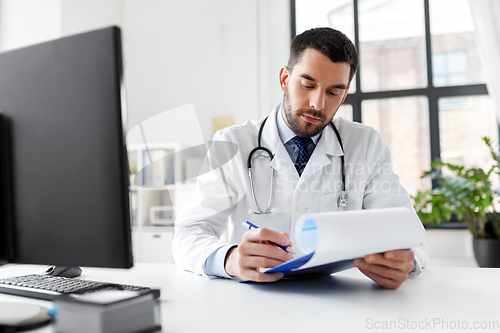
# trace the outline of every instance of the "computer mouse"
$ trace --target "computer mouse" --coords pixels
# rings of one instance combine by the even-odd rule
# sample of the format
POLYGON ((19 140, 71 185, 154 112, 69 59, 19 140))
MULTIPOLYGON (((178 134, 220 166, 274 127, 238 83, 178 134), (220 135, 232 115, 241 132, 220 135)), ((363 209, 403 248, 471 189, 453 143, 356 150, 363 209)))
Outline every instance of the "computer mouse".
POLYGON ((81 268, 77 266, 49 266, 42 274, 46 275, 57 276, 72 278, 80 276, 82 272, 81 268))

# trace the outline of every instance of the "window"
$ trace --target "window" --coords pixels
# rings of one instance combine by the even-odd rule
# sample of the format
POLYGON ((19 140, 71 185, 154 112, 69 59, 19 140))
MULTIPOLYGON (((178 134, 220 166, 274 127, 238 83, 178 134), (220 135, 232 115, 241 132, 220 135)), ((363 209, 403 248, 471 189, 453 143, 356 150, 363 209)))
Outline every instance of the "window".
POLYGON ((422 96, 414 97, 403 97, 383 99, 363 100, 362 104, 362 119, 365 124, 376 129, 381 135, 384 142, 388 147, 391 153, 394 171, 399 177, 401 182, 410 193, 415 193, 419 190, 423 190, 431 186, 430 180, 421 180, 421 175, 429 168, 430 160, 429 130, 428 111, 428 99, 422 96))
POLYGON ((362 88, 364 92, 421 88, 426 86, 425 55, 425 27, 423 18, 424 8, 422 0, 407 0, 403 1, 358 1, 359 50, 360 60, 360 70, 362 88))
POLYGON ((432 60, 434 69, 433 72, 433 82, 435 86, 445 86, 462 85, 467 84, 467 57, 465 51, 455 51, 457 52, 435 53, 432 56, 432 60))
POLYGON ((492 164, 487 148, 480 138, 488 135, 497 146, 499 142, 499 129, 494 109, 488 95, 474 40, 474 27, 467 0, 292 0, 293 35, 314 27, 329 26, 345 33, 356 45, 360 58, 360 68, 351 85, 351 90, 343 107, 354 120, 378 129, 392 153, 394 170, 400 177, 402 184, 412 194, 432 186, 429 180, 419 178, 428 169, 431 160, 441 158, 445 161, 486 168, 492 164))

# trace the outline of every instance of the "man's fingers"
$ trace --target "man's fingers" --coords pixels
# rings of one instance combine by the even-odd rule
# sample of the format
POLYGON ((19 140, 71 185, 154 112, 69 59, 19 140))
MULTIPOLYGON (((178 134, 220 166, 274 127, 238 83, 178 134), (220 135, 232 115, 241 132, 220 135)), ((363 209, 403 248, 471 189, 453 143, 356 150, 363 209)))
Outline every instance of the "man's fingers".
POLYGON ((358 258, 354 260, 354 265, 361 270, 368 271, 373 273, 381 277, 403 282, 407 279, 408 275, 408 271, 404 271, 376 264, 367 263, 364 259, 358 258))
POLYGON ((283 278, 284 274, 280 272, 266 274, 268 273, 262 273, 256 270, 246 270, 243 275, 239 277, 243 279, 243 280, 261 282, 273 282, 279 280, 283 278))
POLYGON ((257 256, 275 259, 280 260, 279 264, 280 264, 293 258, 293 255, 281 249, 274 245, 270 244, 258 243, 247 242, 243 242, 239 245, 240 253, 246 256, 257 256))
POLYGON ((225 265, 226 271, 233 276, 238 276, 244 280, 263 282, 270 282, 279 280, 283 277, 283 273, 275 273, 267 274, 259 271, 260 268, 271 268, 279 265, 293 258, 293 255, 276 246, 270 242, 285 246, 291 246, 288 234, 275 231, 265 228, 260 228, 246 231, 241 242, 229 255, 225 265))
POLYGON ((243 235, 243 239, 252 242, 268 241, 276 243, 284 246, 288 246, 290 242, 289 237, 286 236, 276 231, 271 230, 266 228, 260 228, 254 229, 248 231, 243 235))
POLYGON ((413 261, 414 259, 414 252, 409 249, 406 249, 402 250, 398 250, 388 251, 384 253, 384 257, 387 259, 391 260, 404 261, 413 261))
POLYGON ((413 267, 413 259, 405 261, 394 260, 388 259, 382 254, 378 253, 379 254, 374 254, 368 255, 364 257, 366 263, 380 265, 389 267, 403 271, 405 271, 410 272, 413 267))
POLYGON ((401 285, 403 281, 397 281, 387 278, 378 275, 370 271, 366 270, 360 268, 360 271, 375 282, 382 287, 389 289, 396 289, 401 285))
MULTIPOLYGON (((290 235, 286 232, 282 232, 282 234, 290 240, 290 235)), ((293 247, 293 245, 291 241, 289 241, 288 247, 293 247)))
POLYGON ((243 258, 244 262, 241 263, 243 267, 251 269, 266 268, 272 268, 279 265, 283 263, 283 261, 277 260, 276 259, 257 256, 247 256, 243 258))

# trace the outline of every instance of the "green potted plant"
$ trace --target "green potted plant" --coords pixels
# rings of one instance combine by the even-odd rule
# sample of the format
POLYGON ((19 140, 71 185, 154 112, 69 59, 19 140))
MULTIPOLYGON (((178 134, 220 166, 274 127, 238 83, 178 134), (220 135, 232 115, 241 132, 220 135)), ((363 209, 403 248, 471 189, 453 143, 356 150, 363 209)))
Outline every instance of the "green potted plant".
POLYGON ((499 216, 495 209, 500 191, 493 188, 491 178, 500 176, 500 159, 488 138, 484 137, 484 141, 489 148, 495 164, 487 171, 477 167, 467 169, 463 166, 456 165, 436 160, 431 163, 431 170, 424 173, 422 177, 426 177, 432 180, 436 186, 432 190, 420 191, 413 197, 415 209, 424 225, 438 225, 443 222, 450 221, 453 215, 466 222, 469 229, 473 236, 473 247, 476 260, 480 267, 500 267, 500 225, 499 216))

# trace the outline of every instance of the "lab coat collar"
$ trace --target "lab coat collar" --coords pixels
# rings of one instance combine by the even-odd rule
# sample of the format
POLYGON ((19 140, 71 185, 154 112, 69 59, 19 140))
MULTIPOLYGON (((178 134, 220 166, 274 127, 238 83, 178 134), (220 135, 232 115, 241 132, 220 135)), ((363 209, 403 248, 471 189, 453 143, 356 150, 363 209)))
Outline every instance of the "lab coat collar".
POLYGON ((278 103, 268 117, 262 133, 262 142, 263 146, 267 146, 271 151, 274 155, 274 157, 270 164, 270 166, 276 171, 292 177, 295 172, 295 176, 298 177, 298 174, 289 155, 280 138, 278 132, 276 121, 277 112, 280 110, 282 103, 278 103))
MULTIPOLYGON (((324 151, 327 155, 332 156, 340 156, 345 155, 340 145, 340 143, 331 125, 329 125, 322 131, 322 136, 318 142, 318 146, 323 146, 324 151)), ((333 122, 340 134, 341 131, 339 127, 341 119, 336 117, 333 122)))

